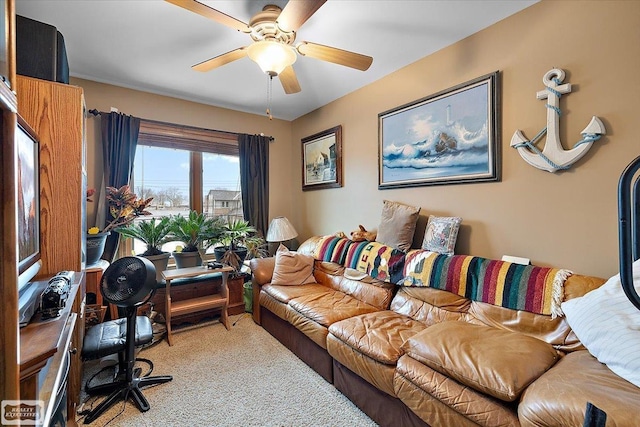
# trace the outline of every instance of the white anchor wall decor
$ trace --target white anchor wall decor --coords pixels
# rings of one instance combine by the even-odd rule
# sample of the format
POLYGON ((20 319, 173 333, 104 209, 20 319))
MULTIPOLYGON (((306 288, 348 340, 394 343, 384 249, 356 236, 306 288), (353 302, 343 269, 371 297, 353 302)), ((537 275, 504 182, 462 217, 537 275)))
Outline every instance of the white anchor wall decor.
POLYGON ((566 73, 560 69, 552 69, 543 75, 543 82, 546 88, 536 93, 537 99, 548 99, 547 107, 547 126, 543 129, 531 140, 527 140, 521 131, 517 130, 513 135, 510 146, 517 149, 522 158, 531 165, 537 168, 551 172, 569 169, 571 165, 584 156, 591 147, 594 141, 598 140, 606 132, 602 121, 594 115, 586 128, 581 132, 583 139, 577 142, 571 150, 564 150, 559 135, 559 120, 561 113, 559 102, 561 95, 571 92, 571 83, 562 84, 566 73), (541 152, 534 144, 546 133, 545 147, 541 152))

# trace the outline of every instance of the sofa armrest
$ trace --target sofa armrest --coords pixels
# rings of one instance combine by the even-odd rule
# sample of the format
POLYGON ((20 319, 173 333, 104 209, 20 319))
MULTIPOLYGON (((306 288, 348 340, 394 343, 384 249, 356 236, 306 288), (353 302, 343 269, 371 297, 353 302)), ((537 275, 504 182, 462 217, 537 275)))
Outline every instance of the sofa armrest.
POLYGON ((254 258, 250 260, 250 268, 253 274, 253 283, 262 286, 271 282, 275 266, 275 257, 270 257, 266 258, 254 258))
POLYGON ((260 325, 261 321, 259 299, 260 292, 262 286, 271 282, 275 266, 275 257, 268 257, 266 258, 254 258, 250 260, 249 265, 252 272, 252 284, 253 306, 252 315, 254 322, 260 325))

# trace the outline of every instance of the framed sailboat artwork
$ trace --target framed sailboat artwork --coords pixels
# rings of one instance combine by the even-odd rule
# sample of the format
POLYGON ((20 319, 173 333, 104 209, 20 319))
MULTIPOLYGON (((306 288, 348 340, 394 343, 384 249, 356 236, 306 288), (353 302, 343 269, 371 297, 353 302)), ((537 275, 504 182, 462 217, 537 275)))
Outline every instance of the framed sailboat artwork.
POLYGON ((379 138, 379 189, 386 189, 416 186, 500 181, 500 142, 499 91, 498 86, 499 72, 497 71, 402 106, 378 114, 379 138))

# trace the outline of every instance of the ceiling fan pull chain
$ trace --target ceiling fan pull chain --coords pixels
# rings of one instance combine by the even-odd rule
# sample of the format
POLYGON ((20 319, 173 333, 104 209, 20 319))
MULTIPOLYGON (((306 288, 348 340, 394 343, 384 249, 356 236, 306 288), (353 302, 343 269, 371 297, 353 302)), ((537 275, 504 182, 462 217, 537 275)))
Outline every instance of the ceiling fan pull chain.
POLYGON ((267 106, 266 113, 269 118, 269 120, 272 120, 271 108, 272 92, 272 86, 273 76, 271 75, 266 75, 268 76, 267 95, 267 106))

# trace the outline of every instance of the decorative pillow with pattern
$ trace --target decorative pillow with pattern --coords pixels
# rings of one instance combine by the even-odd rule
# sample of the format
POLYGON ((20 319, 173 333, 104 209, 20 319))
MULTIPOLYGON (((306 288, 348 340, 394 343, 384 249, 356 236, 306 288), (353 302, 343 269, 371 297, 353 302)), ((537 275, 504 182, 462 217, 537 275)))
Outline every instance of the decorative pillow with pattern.
POLYGON ((458 217, 443 217, 429 216, 428 222, 425 233, 422 245, 422 249, 446 255, 453 255, 457 238, 459 228, 462 218, 458 217))

